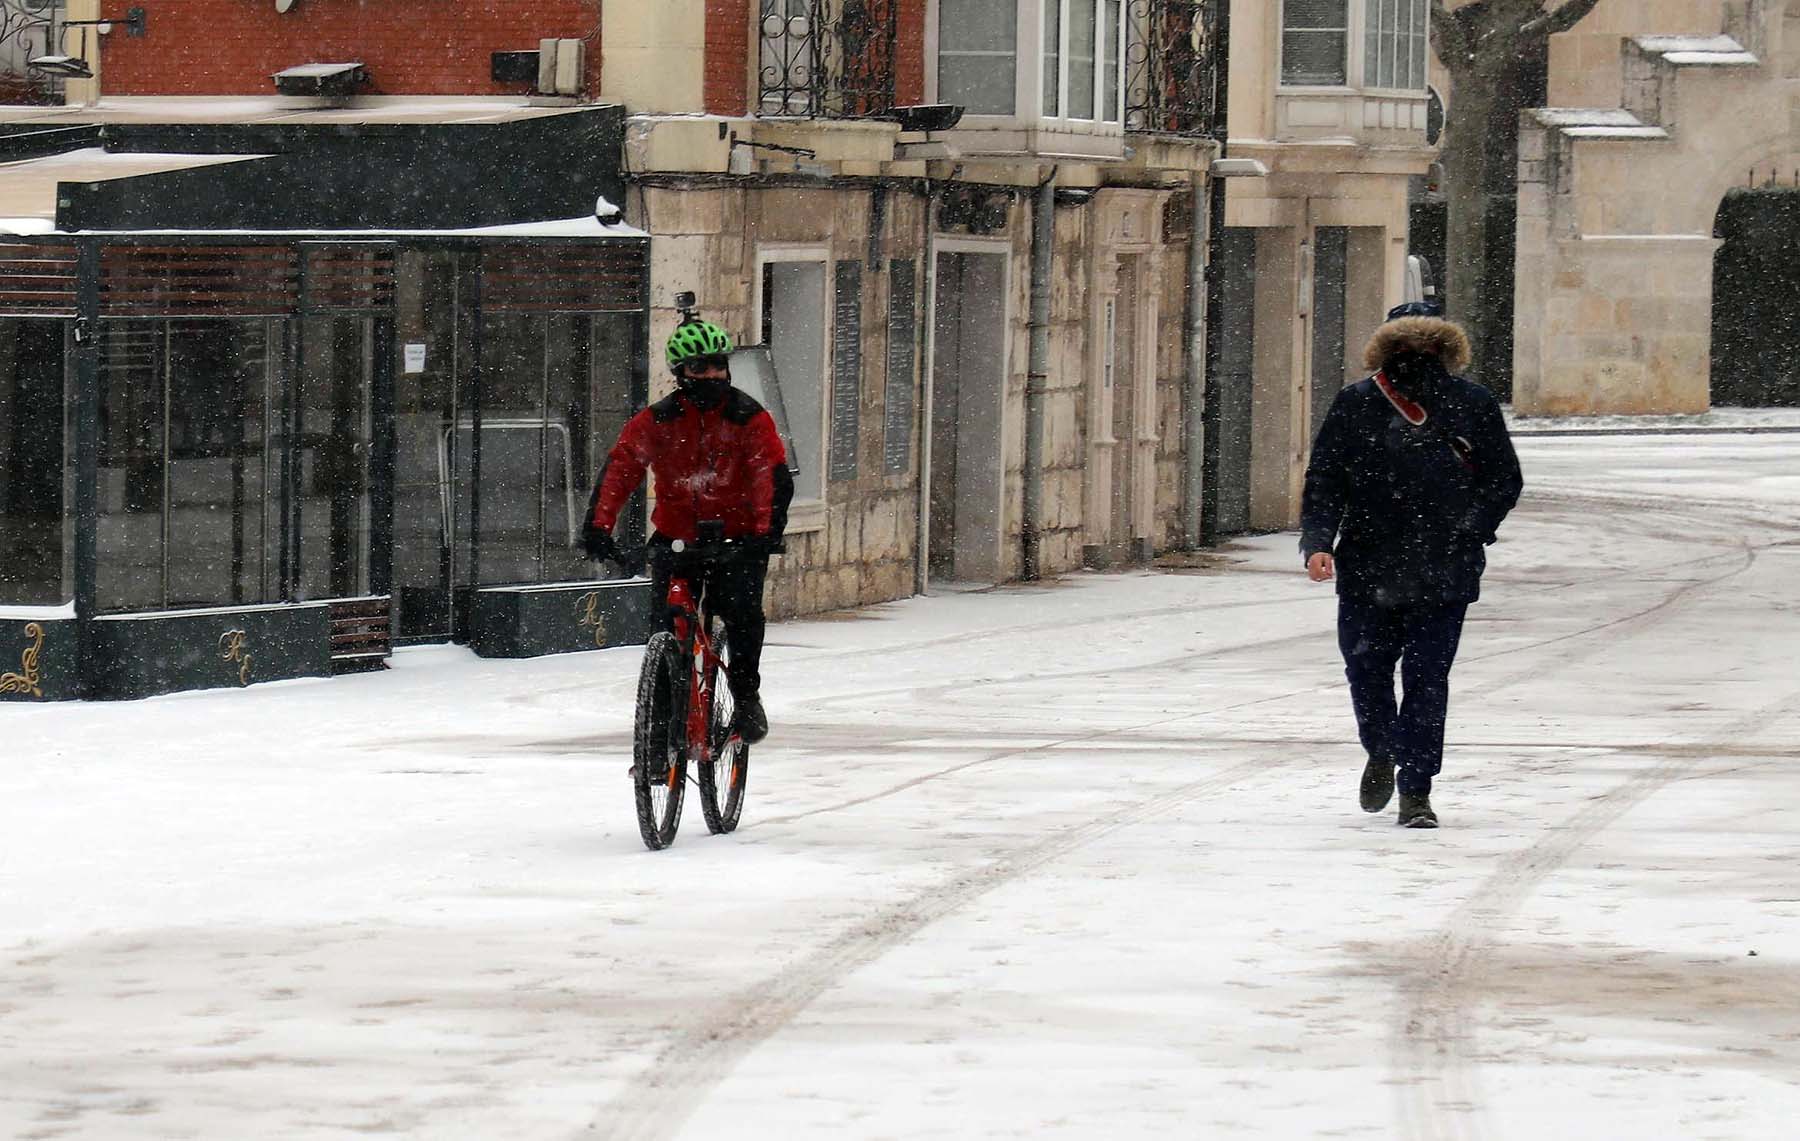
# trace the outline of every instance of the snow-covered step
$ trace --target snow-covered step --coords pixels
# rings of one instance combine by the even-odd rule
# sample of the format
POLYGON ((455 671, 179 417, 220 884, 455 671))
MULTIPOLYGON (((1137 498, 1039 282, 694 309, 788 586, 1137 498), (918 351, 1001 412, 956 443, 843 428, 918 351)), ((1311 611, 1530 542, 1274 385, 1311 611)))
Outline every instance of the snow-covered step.
POLYGON ((1743 69, 1760 67, 1760 58, 1732 35, 1640 35, 1627 40, 1622 60, 1622 106, 1645 123, 1677 131, 1675 87, 1684 78, 1736 75, 1743 69))
POLYGON ((1621 108, 1540 108, 1530 112, 1536 121, 1550 129, 1572 138, 1601 139, 1669 139, 1669 132, 1659 125, 1646 123, 1631 111, 1621 108))
POLYGON ((1733 37, 1723 34, 1712 36, 1672 35, 1648 35, 1633 37, 1632 42, 1644 55, 1657 58, 1675 67, 1729 67, 1752 66, 1759 64, 1759 58, 1733 37))

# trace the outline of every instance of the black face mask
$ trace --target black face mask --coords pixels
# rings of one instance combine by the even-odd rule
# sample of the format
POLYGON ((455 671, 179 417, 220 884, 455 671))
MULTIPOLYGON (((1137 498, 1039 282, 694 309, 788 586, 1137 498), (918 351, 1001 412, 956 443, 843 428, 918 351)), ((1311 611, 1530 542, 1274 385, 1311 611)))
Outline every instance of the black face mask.
POLYGON ((730 388, 730 381, 726 379, 697 380, 684 378, 679 381, 680 392, 699 409, 708 410, 722 404, 730 388))
POLYGON ((1433 394, 1447 373, 1441 362, 1435 355, 1417 352, 1403 352, 1388 361, 1383 370, 1387 378, 1402 394, 1415 399, 1433 394))

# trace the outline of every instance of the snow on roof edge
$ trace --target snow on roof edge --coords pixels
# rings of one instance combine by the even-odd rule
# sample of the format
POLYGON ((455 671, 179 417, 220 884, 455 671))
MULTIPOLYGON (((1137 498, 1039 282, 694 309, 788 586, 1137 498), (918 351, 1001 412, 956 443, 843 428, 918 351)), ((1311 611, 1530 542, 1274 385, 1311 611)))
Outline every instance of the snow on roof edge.
POLYGON ((19 235, 113 236, 117 235, 320 236, 343 238, 401 237, 556 237, 649 238, 648 232, 624 223, 604 225, 591 216, 479 227, 432 229, 374 228, 364 229, 207 229, 57 230, 53 220, 33 217, 0 218, 0 234, 19 235))

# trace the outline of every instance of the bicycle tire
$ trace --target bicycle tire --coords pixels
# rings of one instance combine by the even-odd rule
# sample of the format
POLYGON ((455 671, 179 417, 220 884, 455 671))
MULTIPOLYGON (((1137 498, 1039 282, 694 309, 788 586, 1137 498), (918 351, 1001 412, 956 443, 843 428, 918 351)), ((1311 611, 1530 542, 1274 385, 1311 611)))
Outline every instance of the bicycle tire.
MULTIPOLYGON (((724 671, 719 664, 714 664, 709 682, 714 698, 708 721, 708 738, 704 752, 697 760, 697 779, 703 816, 710 832, 714 834, 730 833, 736 828, 741 817, 747 780, 750 747, 734 734, 735 706, 724 671)), ((728 663, 730 659, 728 642, 721 623, 716 623, 714 631, 715 646, 721 663, 728 663)))
POLYGON ((680 645, 672 634, 665 631, 653 635, 646 647, 638 685, 634 731, 632 775, 637 818, 643 843, 651 850, 661 850, 673 842, 679 825, 686 780, 687 752, 680 698, 686 681, 680 645), (667 767, 659 773, 658 759, 667 767))

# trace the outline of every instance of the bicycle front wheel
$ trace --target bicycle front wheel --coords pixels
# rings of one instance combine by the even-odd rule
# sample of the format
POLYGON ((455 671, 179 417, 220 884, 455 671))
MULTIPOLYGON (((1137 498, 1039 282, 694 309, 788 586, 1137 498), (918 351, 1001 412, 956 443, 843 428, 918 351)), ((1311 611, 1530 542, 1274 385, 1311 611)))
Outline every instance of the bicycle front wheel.
POLYGON ((685 786, 687 760, 684 701, 687 680, 680 647, 674 636, 666 631, 655 634, 646 646, 637 693, 632 772, 638 823, 645 846, 658 851, 672 843, 679 825, 685 786))
POLYGON ((729 833, 737 827, 741 816, 747 779, 749 747, 734 731, 735 705, 727 681, 725 667, 731 659, 722 622, 713 629, 718 660, 710 667, 709 687, 714 696, 708 720, 708 738, 704 754, 697 758, 697 778, 703 815, 710 832, 715 834, 729 833))

